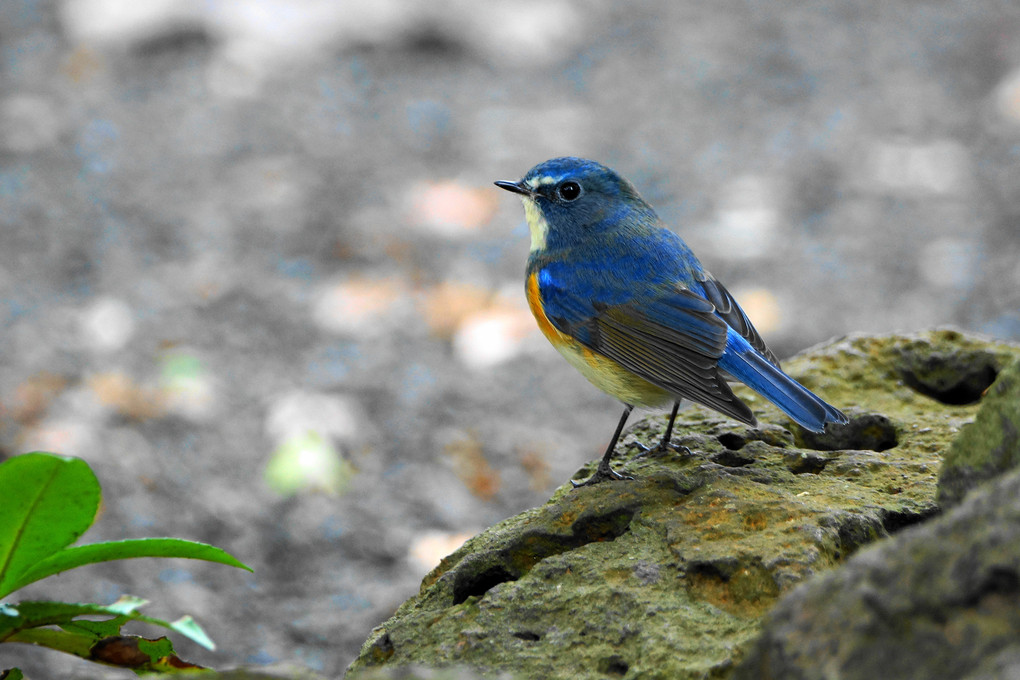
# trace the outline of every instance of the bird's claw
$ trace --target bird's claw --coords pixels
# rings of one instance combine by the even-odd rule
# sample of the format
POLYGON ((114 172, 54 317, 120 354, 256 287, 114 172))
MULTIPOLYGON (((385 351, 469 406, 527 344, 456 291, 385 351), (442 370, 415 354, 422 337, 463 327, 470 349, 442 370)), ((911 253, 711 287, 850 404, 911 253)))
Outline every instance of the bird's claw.
POLYGON ((668 441, 663 440, 654 446, 650 447, 639 442, 633 442, 640 450, 638 457, 649 456, 655 454, 662 454, 673 451, 686 455, 690 454, 689 448, 683 445, 677 446, 668 441))
POLYGON ((600 466, 593 475, 583 482, 577 482, 570 480, 573 488, 577 488, 591 486, 607 481, 622 481, 633 480, 633 477, 619 473, 609 467, 604 467, 600 466))

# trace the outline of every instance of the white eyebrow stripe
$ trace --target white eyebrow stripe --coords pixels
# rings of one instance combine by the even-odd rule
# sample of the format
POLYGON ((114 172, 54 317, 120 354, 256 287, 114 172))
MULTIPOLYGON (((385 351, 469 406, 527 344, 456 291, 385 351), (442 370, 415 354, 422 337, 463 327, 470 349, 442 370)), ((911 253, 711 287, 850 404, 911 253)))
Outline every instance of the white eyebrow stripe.
POLYGON ((527 180, 525 183, 531 190, 534 190, 540 186, 553 184, 557 182, 557 178, 552 176, 547 175, 527 180))

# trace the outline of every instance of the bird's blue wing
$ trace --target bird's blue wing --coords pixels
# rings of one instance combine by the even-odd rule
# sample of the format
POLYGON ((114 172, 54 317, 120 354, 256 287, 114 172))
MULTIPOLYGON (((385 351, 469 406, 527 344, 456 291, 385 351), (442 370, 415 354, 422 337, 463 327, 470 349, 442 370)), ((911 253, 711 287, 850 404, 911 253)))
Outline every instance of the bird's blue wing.
POLYGON ((707 271, 702 271, 697 276, 697 282, 701 287, 705 297, 716 307, 716 314, 722 318, 726 323, 769 361, 778 367, 779 363, 778 359, 768 347, 737 302, 725 287, 719 282, 707 271))
POLYGON ((689 398, 747 423, 756 422, 749 408, 735 397, 718 370, 718 362, 726 348, 728 327, 709 300, 677 283, 667 283, 650 278, 646 273, 629 277, 623 266, 606 267, 604 261, 592 266, 576 261, 569 264, 552 262, 538 268, 537 275, 544 313, 558 330, 652 383, 682 398, 689 398))

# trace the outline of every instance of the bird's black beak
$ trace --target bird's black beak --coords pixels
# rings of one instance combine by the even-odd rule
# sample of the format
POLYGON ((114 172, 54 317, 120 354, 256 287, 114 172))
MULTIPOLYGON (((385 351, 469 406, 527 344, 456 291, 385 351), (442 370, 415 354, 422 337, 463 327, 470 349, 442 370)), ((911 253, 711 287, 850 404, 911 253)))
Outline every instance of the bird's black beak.
POLYGON ((528 196, 532 196, 532 191, 525 187, 522 182, 516 182, 501 180, 493 182, 495 185, 501 188, 511 192, 528 196))

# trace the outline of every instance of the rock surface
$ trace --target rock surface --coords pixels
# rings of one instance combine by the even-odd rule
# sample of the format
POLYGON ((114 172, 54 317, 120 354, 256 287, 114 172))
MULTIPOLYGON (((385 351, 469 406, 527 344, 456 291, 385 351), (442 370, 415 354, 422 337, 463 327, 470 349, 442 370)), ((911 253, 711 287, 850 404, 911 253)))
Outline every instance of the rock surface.
POLYGON ((840 568, 794 590, 768 615, 763 633, 733 677, 740 680, 829 678, 848 680, 882 678, 904 680, 1002 678, 1020 678, 1020 473, 1014 471, 995 483, 970 494, 964 502, 948 514, 860 552, 840 568))
POLYGON ((467 542, 425 578, 419 595, 405 602, 391 619, 374 630, 350 670, 412 664, 471 666, 484 672, 511 671, 523 677, 564 678, 603 677, 679 678, 729 677, 758 634, 762 617, 782 595, 807 578, 837 566, 861 546, 936 514, 936 475, 941 457, 963 425, 974 418, 981 394, 1020 350, 946 329, 912 336, 852 337, 820 347, 785 364, 789 372, 851 417, 850 424, 819 436, 803 432, 762 399, 744 389, 740 393, 758 414, 761 428, 752 430, 698 407, 682 411, 673 450, 642 456, 636 441, 655 442, 665 418, 651 418, 634 426, 617 451, 616 467, 637 480, 574 490, 562 486, 548 503, 500 523, 467 542))
POLYGON ((939 477, 937 499, 943 508, 959 503, 967 492, 984 482, 1016 467, 1020 460, 1020 362, 1015 361, 1002 371, 983 399, 981 407, 973 423, 965 426, 948 451, 943 462, 939 477))

